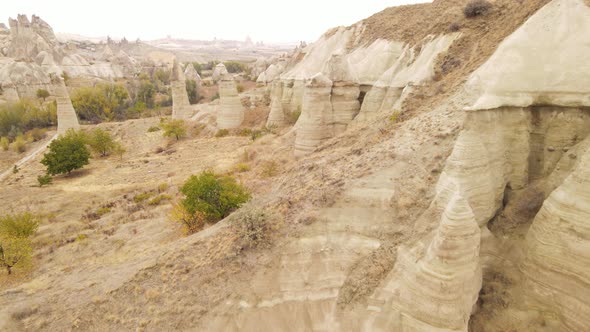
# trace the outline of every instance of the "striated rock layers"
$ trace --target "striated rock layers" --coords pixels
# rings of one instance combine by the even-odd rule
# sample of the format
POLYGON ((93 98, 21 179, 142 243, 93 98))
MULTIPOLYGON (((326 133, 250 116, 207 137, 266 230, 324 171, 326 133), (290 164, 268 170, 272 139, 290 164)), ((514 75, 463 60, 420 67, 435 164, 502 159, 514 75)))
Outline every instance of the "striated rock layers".
POLYGON ((347 59, 341 54, 335 54, 328 62, 324 71, 328 73, 328 77, 332 80, 333 84, 331 95, 331 100, 333 112, 333 116, 334 134, 338 134, 344 132, 349 123, 356 117, 360 109, 360 104, 359 100, 360 90, 359 84, 354 82, 354 79, 351 74, 351 69, 347 59))
POLYGON ((217 116, 217 125, 219 129, 231 129, 239 127, 242 123, 244 118, 244 110, 239 97, 236 84, 232 76, 227 73, 220 78, 219 85, 219 97, 220 95, 219 110, 217 116))
POLYGON ((60 78, 60 81, 56 88, 57 117, 58 125, 58 134, 65 133, 67 130, 72 129, 78 130, 80 127, 76 113, 74 109, 66 87, 64 82, 60 78))
POLYGON ((276 126, 280 127, 286 124, 285 114, 282 105, 281 101, 282 95, 282 83, 279 81, 274 81, 271 92, 271 103, 270 112, 267 120, 266 127, 276 126))
POLYGON ((295 144, 295 155, 303 155, 314 151, 323 141, 332 137, 334 132, 333 125, 333 112, 331 100, 332 81, 322 74, 318 73, 306 84, 304 92, 302 110, 297 125, 295 144))
POLYGON ((184 74, 178 62, 174 61, 172 72, 171 83, 172 96, 173 102, 172 117, 175 119, 182 119, 186 120, 191 118, 193 112, 191 107, 186 89, 186 83, 184 74))
POLYGON ((419 247, 413 250, 400 252, 400 265, 401 277, 399 281, 399 297, 393 301, 393 306, 400 311, 400 331, 443 331, 467 331, 467 324, 473 307, 477 300, 482 282, 481 266, 479 261, 480 231, 467 201, 457 195, 450 202, 443 215, 439 226, 423 257, 420 258, 419 247))
POLYGON ((590 325, 590 165, 590 154, 588 150, 583 156, 575 171, 550 195, 537 215, 526 237, 527 253, 522 269, 527 279, 527 285, 530 290, 528 294, 545 308, 558 316, 562 321, 566 331, 585 331, 590 325))

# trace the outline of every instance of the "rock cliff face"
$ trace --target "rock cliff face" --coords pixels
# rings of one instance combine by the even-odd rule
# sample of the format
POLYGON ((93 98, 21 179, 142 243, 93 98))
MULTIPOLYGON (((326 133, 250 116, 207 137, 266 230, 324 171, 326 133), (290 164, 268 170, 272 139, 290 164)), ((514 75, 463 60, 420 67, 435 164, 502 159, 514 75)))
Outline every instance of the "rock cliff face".
MULTIPOLYGON (((231 129, 239 127, 242 123, 244 118, 244 110, 239 97, 236 84, 232 76, 226 73, 219 78, 219 93, 220 99, 219 108, 217 116, 217 125, 219 129, 231 129)), ((219 72, 223 72, 222 67, 219 72)), ((223 64, 219 64, 224 68, 223 64)))
POLYGON ((366 330, 386 330, 394 326, 396 331, 467 331, 468 321, 478 297, 482 282, 481 266, 479 261, 480 231, 468 202, 456 195, 449 203, 445 211, 430 243, 426 249, 421 245, 408 249, 400 249, 396 267, 391 284, 385 287, 393 297, 386 300, 390 309, 386 310, 367 322, 366 330))
POLYGON ((18 59, 31 60, 36 57, 39 52, 44 51, 51 53, 56 52, 57 41, 51 27, 45 22, 37 16, 33 15, 31 21, 24 15, 18 15, 17 19, 9 19, 10 30, 11 34, 11 44, 8 50, 8 56, 18 59))
POLYGON ((581 155, 581 161, 571 175, 550 195, 537 215, 527 235, 526 243, 527 249, 526 258, 522 267, 527 280, 529 295, 539 305, 559 314, 565 326, 564 330, 573 331, 582 331, 590 325, 590 273, 588 269, 590 261, 590 223, 590 150, 581 155))

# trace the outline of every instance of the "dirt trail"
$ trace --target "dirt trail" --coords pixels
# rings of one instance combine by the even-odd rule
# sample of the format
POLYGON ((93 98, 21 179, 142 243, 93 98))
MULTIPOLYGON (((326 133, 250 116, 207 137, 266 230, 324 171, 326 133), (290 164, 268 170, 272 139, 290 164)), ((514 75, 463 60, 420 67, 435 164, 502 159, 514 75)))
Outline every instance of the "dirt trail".
MULTIPOLYGON (((38 155, 46 149, 53 140, 57 138, 57 134, 53 135, 48 141, 31 152, 26 156, 15 163, 13 164, 17 166, 17 168, 21 168, 31 160, 38 156, 38 155)), ((10 168, 1 173, 0 174, 0 182, 2 181, 11 174, 12 174, 14 169, 10 168)))

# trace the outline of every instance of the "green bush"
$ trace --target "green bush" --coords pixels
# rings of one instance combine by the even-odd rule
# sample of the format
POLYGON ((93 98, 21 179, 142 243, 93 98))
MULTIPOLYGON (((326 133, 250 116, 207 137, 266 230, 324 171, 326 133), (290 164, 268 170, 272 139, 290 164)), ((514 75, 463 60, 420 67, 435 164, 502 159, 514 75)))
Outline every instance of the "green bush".
POLYGON ((186 80, 186 89, 189 99, 190 104, 194 104, 198 103, 199 99, 198 88, 196 81, 192 80, 186 80))
POLYGON ((52 141, 49 146, 49 152, 45 154, 41 162, 41 163, 47 167, 47 173, 50 175, 69 173, 73 170, 81 168, 89 163, 90 152, 88 150, 86 146, 86 139, 83 133, 77 132, 71 129, 63 135, 52 141))
POLYGON ((47 90, 43 89, 38 89, 36 92, 36 97, 44 100, 51 95, 49 93, 47 90))
POLYGON ((6 137, 1 137, 0 140, 0 147, 1 147, 3 151, 7 151, 9 148, 9 139, 6 137))
POLYGON ((20 135, 16 137, 15 141, 11 145, 14 152, 21 153, 26 151, 26 141, 22 135, 20 135))
POLYGON ((145 192, 134 196, 134 198, 133 199, 135 203, 141 203, 149 199, 155 195, 155 193, 153 192, 145 192))
POLYGON ((224 137, 229 135, 229 130, 227 129, 220 129, 220 131, 219 129, 215 135, 215 137, 219 138, 224 137))
POLYGON ((43 187, 44 185, 48 185, 52 183, 52 178, 49 174, 45 174, 45 175, 38 176, 37 179, 40 187, 43 187))
POLYGON ((39 106, 31 101, 26 100, 22 100, 16 103, 0 105, 0 136, 8 138, 9 142, 12 141, 19 135, 34 128, 41 128, 53 126, 57 123, 57 108, 55 103, 49 103, 43 106, 39 106))
POLYGON ((102 157, 108 156, 115 150, 116 144, 113 138, 109 132, 104 130, 100 128, 95 128, 88 136, 88 144, 92 150, 94 152, 102 157))
POLYGON ((172 196, 167 194, 161 194, 157 196, 156 196, 149 201, 148 204, 148 205, 155 206, 160 205, 163 201, 167 201, 172 199, 172 196))
POLYGON ((247 65, 243 63, 236 61, 225 61, 224 64, 226 68, 229 73, 238 73, 246 71, 247 67, 247 65))
POLYGON ((150 133, 159 131, 162 129, 158 126, 152 126, 148 128, 147 132, 150 133))
POLYGON ((202 214, 207 222, 216 222, 226 217, 232 212, 250 199, 250 194, 246 189, 236 182, 235 178, 228 176, 218 175, 210 171, 204 171, 198 175, 194 175, 189 178, 180 189, 181 193, 185 196, 181 201, 182 207, 191 215, 202 214))
POLYGON ((31 137, 32 141, 39 141, 46 137, 46 132, 44 129, 40 128, 34 128, 30 130, 25 134, 29 137, 31 137))
POLYGON ((30 237, 35 234, 39 226, 40 221, 38 217, 30 212, 26 212, 22 213, 16 214, 11 214, 5 215, 0 217, 0 235, 12 237, 26 238, 30 237))
POLYGON ((173 120, 162 122, 161 126, 164 131, 163 136, 166 137, 173 137, 177 139, 175 140, 180 140, 180 138, 185 137, 187 132, 185 121, 180 119, 175 119, 177 120, 173 120))
POLYGON ((124 86, 116 84, 100 84, 95 87, 86 87, 80 88, 74 91, 71 97, 72 103, 80 119, 94 123, 99 123, 103 121, 110 121, 118 117, 125 117, 123 113, 127 106, 129 95, 124 86))

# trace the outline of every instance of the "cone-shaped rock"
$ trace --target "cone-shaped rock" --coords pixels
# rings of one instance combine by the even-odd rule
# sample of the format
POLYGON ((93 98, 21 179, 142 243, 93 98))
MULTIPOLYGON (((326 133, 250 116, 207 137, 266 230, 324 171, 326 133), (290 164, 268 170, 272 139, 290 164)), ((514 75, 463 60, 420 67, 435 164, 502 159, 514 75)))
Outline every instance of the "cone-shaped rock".
POLYGON ((65 133, 67 130, 72 129, 78 130, 80 127, 76 113, 74 109, 66 87, 64 81, 60 79, 60 81, 56 88, 57 117, 58 127, 58 134, 65 133))
POLYGON ((267 127, 272 126, 281 126, 285 125, 285 116, 282 105, 281 100, 283 92, 282 86, 283 86, 282 82, 276 79, 273 83, 271 94, 271 106, 269 116, 267 122, 267 127))
POLYGON ((232 76, 227 73, 220 78, 219 85, 219 94, 220 98, 219 111, 217 117, 217 125, 219 129, 231 129, 239 127, 242 123, 244 118, 244 110, 239 97, 236 84, 232 76))
POLYGON ((178 62, 174 61, 171 81, 171 85, 173 104, 173 108, 172 117, 175 119, 189 119, 192 115, 192 110, 186 89, 186 83, 184 74, 178 62))

